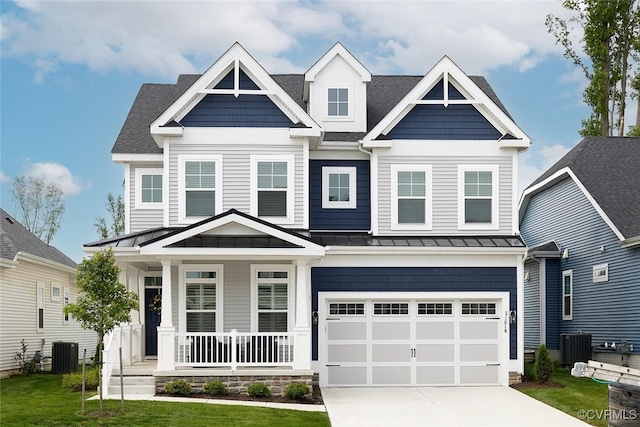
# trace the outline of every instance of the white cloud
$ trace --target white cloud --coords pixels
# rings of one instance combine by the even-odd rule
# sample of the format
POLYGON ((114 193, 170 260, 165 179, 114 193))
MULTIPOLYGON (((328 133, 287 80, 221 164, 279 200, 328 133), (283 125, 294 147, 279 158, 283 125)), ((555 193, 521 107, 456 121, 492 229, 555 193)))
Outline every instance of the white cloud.
POLYGON ((0 171, 0 183, 5 183, 10 181, 11 180, 9 176, 8 176, 2 171, 0 171))
POLYGON ((537 143, 533 143, 527 152, 521 155, 519 161, 518 192, 519 194, 548 169, 564 156, 571 148, 561 144, 545 145, 541 145, 537 143))
POLYGON ((58 163, 52 162, 29 163, 23 172, 23 175, 42 179, 47 183, 55 183, 60 186, 65 196, 71 196, 79 194, 85 187, 82 181, 79 177, 73 175, 68 168, 58 163))

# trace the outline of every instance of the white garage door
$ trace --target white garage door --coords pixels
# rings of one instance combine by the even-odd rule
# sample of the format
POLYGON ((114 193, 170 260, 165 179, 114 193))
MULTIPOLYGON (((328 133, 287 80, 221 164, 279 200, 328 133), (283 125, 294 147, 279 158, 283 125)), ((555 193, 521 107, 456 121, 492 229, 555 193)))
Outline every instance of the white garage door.
POLYGON ((438 300, 430 299, 391 300, 382 299, 327 299, 324 323, 319 340, 325 351, 321 352, 321 374, 326 376, 320 381, 327 386, 419 386, 445 385, 494 385, 502 383, 508 359, 508 351, 504 334, 508 336, 501 310, 501 300, 463 299, 438 300))

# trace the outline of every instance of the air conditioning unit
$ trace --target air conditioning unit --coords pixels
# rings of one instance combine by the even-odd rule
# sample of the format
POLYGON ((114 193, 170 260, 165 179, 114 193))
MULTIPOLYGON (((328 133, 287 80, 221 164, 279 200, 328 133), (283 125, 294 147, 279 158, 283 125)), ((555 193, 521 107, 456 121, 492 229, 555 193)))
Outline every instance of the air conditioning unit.
POLYGON ((69 373, 76 372, 78 368, 78 343, 64 342, 53 342, 52 349, 52 373, 69 373))
POLYGON ((591 334, 560 334, 560 361, 563 366, 572 366, 577 362, 588 362, 591 358, 592 349, 591 342, 592 337, 591 334))

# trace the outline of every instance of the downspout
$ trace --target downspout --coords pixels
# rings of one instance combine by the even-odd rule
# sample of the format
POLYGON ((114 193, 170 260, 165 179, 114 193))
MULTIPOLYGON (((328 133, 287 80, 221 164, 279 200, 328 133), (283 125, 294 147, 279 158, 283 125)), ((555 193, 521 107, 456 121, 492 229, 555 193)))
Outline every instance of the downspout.
MULTIPOLYGON (((371 209, 373 209, 373 205, 371 202, 371 197, 373 193, 372 191, 371 168, 373 153, 370 151, 364 149, 362 141, 358 141, 358 150, 368 155, 369 156, 370 166, 370 203, 371 209)), ((370 235, 374 234, 373 233, 372 227, 373 223, 372 213, 370 211, 370 229, 366 232, 370 235)))

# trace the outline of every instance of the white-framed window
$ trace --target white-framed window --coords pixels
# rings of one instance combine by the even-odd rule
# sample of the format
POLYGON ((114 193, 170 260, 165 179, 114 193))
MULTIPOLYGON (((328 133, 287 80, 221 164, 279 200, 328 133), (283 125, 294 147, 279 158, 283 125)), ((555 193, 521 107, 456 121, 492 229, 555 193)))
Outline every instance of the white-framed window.
POLYGON ((417 314, 420 316, 448 316, 453 315, 453 302, 417 302, 417 314))
POLYGON ((356 194, 357 180, 356 167, 340 167, 326 166, 322 168, 322 208, 327 209, 355 209, 357 206, 357 192, 356 194))
POLYGON ((605 264, 601 264, 595 265, 593 267, 593 283, 603 282, 607 282, 608 280, 608 263, 603 263, 605 264))
POLYGON ((180 265, 180 289, 181 307, 185 308, 181 312, 181 320, 180 324, 181 330, 188 332, 214 332, 223 330, 222 323, 222 265, 180 265))
POLYGON ((163 201, 163 170, 156 168, 138 168, 135 172, 135 205, 136 209, 157 209, 162 207, 163 201))
POLYGON ((365 316, 365 303, 361 302, 336 302, 334 303, 329 303, 329 315, 350 316, 365 316))
POLYGON ((51 295, 50 297, 51 301, 55 302, 59 302, 61 300, 62 294, 62 287, 59 285, 52 283, 51 284, 51 295))
POLYGON ((327 90, 327 116, 330 118, 346 118, 350 117, 350 90, 346 87, 329 87, 327 90))
POLYGON ((36 294, 36 323, 38 332, 43 332, 45 328, 45 284, 37 281, 36 294))
POLYGON ((292 289, 293 277, 293 271, 290 266, 282 265, 251 265, 252 278, 251 285, 251 314, 253 330, 259 332, 289 332, 292 321, 293 307, 292 289))
POLYGON ((572 316, 573 312, 572 310, 573 296, 573 275, 572 270, 565 270, 562 274, 562 320, 572 320, 572 316))
POLYGON ((391 165, 391 194, 392 200, 391 225, 392 229, 411 229, 430 230, 432 226, 432 167, 428 165, 391 165))
POLYGON ((499 229, 499 167, 495 165, 459 165, 458 170, 458 223, 459 229, 499 229))
POLYGON ((481 315, 479 316, 488 315, 495 315, 497 308, 497 304, 493 302, 461 302, 461 314, 466 316, 481 315))
POLYGON ((193 222, 219 214, 222 210, 222 156, 202 155, 179 155, 178 159, 179 187, 179 217, 182 222, 193 222))
MULTIPOLYGON (((70 291, 68 288, 64 288, 63 295, 64 295, 63 304, 63 310, 70 302, 70 291)), ((70 315, 64 312, 64 309, 63 312, 63 324, 69 324, 70 319, 70 315)))
POLYGON ((251 192, 250 209, 253 216, 265 219, 273 223, 290 224, 294 223, 294 170, 295 156, 291 155, 285 156, 257 156, 251 156, 251 192))
POLYGON ((373 316, 384 316, 397 315, 404 316, 409 314, 409 302, 375 302, 373 305, 373 316))

